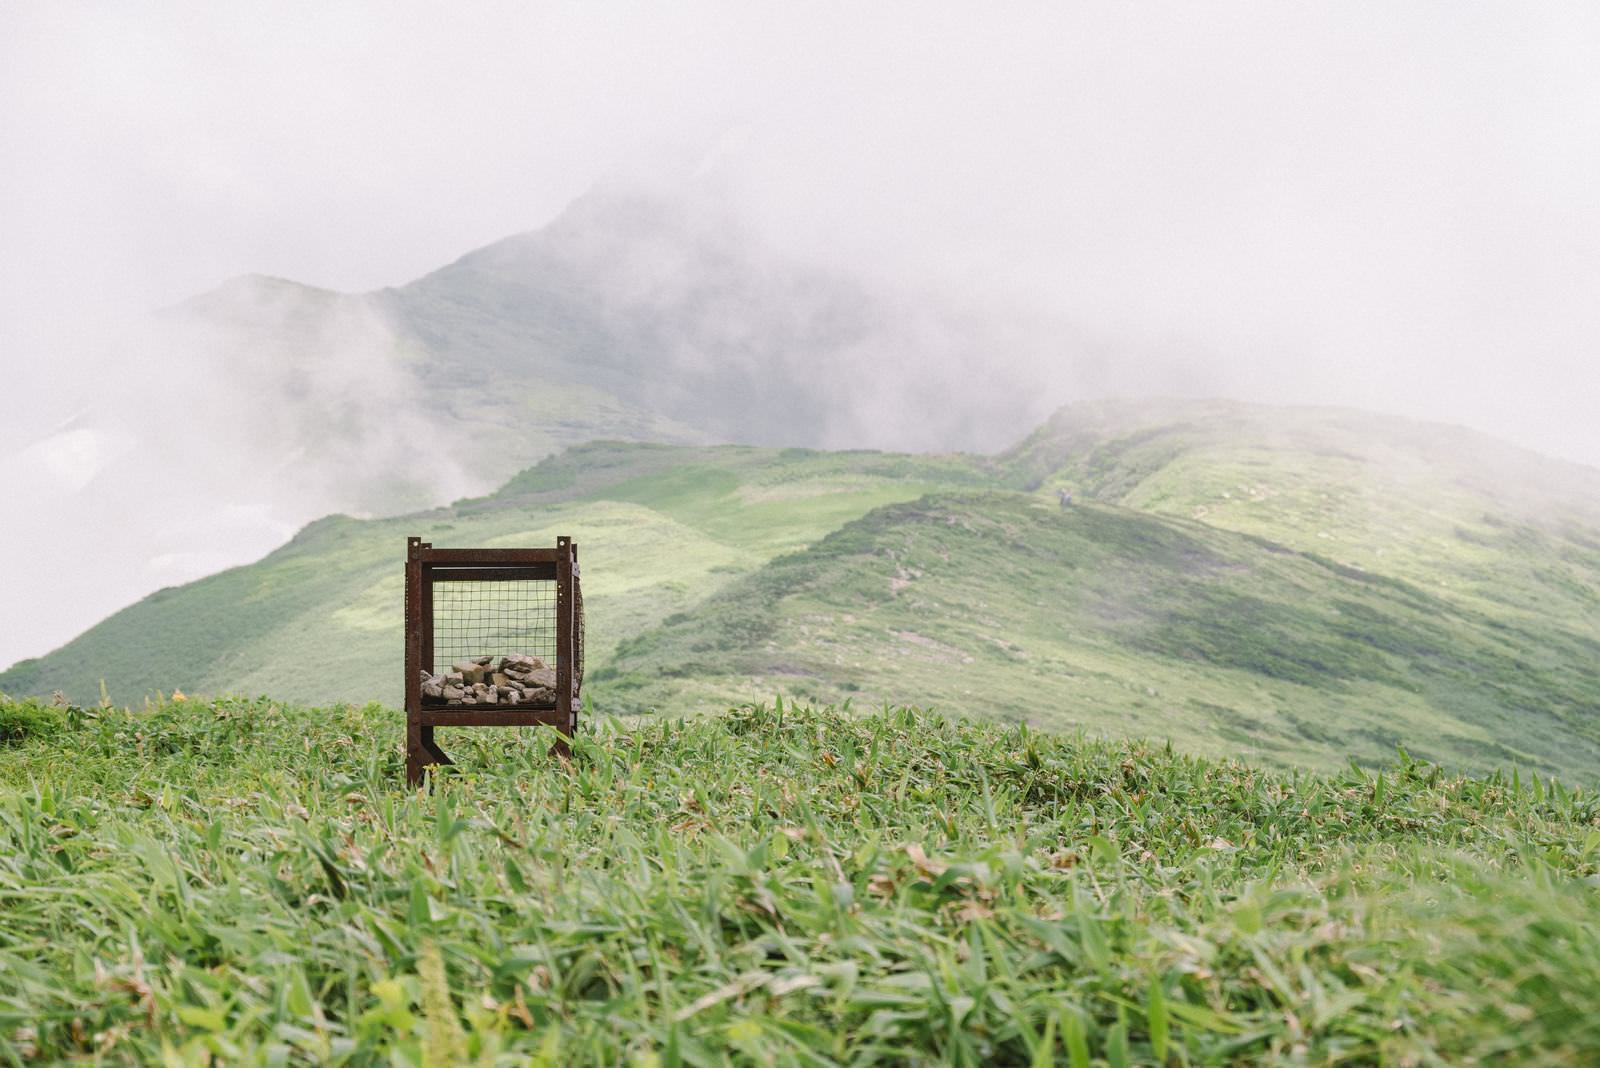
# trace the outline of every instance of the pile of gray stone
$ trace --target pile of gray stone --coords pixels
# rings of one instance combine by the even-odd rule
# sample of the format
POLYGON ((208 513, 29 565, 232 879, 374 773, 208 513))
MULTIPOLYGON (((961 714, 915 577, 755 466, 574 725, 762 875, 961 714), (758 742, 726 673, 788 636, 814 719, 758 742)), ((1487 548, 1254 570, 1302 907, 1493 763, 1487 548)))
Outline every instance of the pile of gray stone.
POLYGON ((427 703, 466 707, 547 702, 554 700, 555 670, 537 657, 523 654, 513 654, 500 658, 497 669, 493 655, 455 662, 447 673, 422 672, 422 696, 427 703))

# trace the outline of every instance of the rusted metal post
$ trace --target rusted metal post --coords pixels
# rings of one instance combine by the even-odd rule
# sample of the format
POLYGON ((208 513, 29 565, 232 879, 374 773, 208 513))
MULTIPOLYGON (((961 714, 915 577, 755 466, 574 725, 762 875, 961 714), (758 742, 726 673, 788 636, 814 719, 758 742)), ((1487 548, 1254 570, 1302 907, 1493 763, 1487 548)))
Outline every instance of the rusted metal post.
POLYGON ((421 784, 424 768, 424 756, 421 715, 422 615, 422 575, 421 552, 423 544, 419 537, 409 537, 407 543, 404 607, 405 614, 404 701, 406 716, 407 785, 414 788, 421 784))
MULTIPOLYGON (((573 636, 573 597, 572 593, 574 548, 569 537, 557 537, 556 580, 557 647, 556 710, 561 714, 556 727, 569 739, 575 727, 574 705, 573 636)), ((554 750, 563 756, 570 756, 570 746, 564 738, 557 741, 554 750)))
POLYGON ((577 543, 569 541, 570 571, 568 586, 568 607, 572 667, 570 705, 571 715, 568 735, 576 731, 580 709, 580 692, 582 682, 583 630, 585 622, 581 614, 581 579, 577 543))
POLYGON ((412 536, 407 542, 405 605, 405 681, 404 698, 407 720, 407 782, 413 788, 421 785, 427 766, 452 763, 435 742, 433 725, 423 718, 420 672, 433 669, 432 615, 432 568, 424 561, 432 545, 412 536))

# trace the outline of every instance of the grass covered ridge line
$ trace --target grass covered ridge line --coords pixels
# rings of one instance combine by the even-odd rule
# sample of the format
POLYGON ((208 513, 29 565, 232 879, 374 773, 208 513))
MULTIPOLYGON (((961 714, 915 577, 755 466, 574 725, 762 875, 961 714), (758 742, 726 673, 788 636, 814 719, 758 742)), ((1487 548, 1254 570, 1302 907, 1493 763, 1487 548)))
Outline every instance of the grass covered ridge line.
POLYGON ((892 1063, 1023 1064, 1461 1064, 1472 1058, 1532 1064, 1590 1064, 1600 1053, 1600 934, 1592 920, 1600 847, 1596 795, 1514 776, 1456 777, 1406 758, 1380 772, 1287 773, 1188 757, 1145 743, 1104 743, 892 709, 864 716, 824 709, 748 707, 708 719, 603 720, 577 737, 570 766, 549 757, 543 732, 459 731, 444 742, 461 764, 430 793, 404 790, 399 715, 378 706, 315 708, 229 699, 92 711, 0 703, 0 1064, 100 1055, 112 1063, 815 1065, 892 1063))

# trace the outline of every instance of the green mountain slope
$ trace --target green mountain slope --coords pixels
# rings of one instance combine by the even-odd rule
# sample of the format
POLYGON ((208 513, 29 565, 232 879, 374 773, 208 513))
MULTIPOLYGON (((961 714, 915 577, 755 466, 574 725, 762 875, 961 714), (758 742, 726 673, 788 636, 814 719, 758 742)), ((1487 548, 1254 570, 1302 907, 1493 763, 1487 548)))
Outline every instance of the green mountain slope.
POLYGON ((1470 430, 1339 409, 1280 408, 1222 402, 1080 404, 1063 410, 1002 459, 1027 485, 1048 491, 1065 485, 1095 499, 1253 534, 1364 569, 1400 578, 1485 610, 1555 618, 1594 634, 1600 628, 1600 470, 1538 456, 1470 430))
POLYGON ((386 515, 432 505, 467 488, 479 493, 561 449, 599 439, 682 444, 881 445, 920 449, 996 448, 1049 413, 1041 392, 985 365, 991 351, 1020 344, 992 320, 955 309, 947 299, 912 301, 872 280, 795 261, 771 249, 722 206, 691 195, 676 200, 600 188, 580 198, 545 226, 488 245, 405 285, 351 295, 258 275, 242 276, 167 311, 160 349, 183 352, 213 391, 205 403, 229 411, 218 441, 254 477, 269 469, 279 484, 313 487, 328 510, 386 515))
POLYGON ((569 533, 581 543, 589 624, 588 696, 603 710, 680 712, 785 693, 834 700, 908 700, 983 717, 1173 738, 1200 752, 1251 752, 1270 762, 1331 766, 1349 758, 1383 760, 1396 744, 1459 767, 1520 764, 1584 780, 1600 769, 1600 523, 1593 514, 1597 472, 1542 460, 1467 432, 1350 412, 1194 404, 1069 408, 1012 451, 992 459, 725 447, 595 444, 550 457, 486 497, 391 521, 326 518, 259 563, 151 596, 49 655, 0 674, 0 690, 96 698, 102 677, 119 701, 157 690, 263 693, 310 701, 398 698, 401 544, 408 533, 455 545, 539 544, 569 533), (1078 494, 1069 510, 1056 506, 1058 487, 1078 494))
POLYGON ((158 690, 272 692, 293 699, 398 700, 400 681, 399 611, 404 537, 419 533, 440 544, 552 544, 556 534, 573 534, 582 554, 591 664, 603 663, 617 641, 695 604, 735 576, 757 568, 775 555, 797 550, 872 508, 944 487, 981 484, 995 476, 983 460, 737 447, 681 448, 611 443, 574 449, 523 472, 495 495, 404 518, 364 521, 335 516, 316 522, 257 564, 226 571, 187 586, 159 591, 101 623, 61 649, 0 674, 0 690, 18 694, 61 690, 81 702, 96 698, 102 678, 115 698, 128 701, 158 690))
MULTIPOLYGON (((948 295, 912 298, 868 276, 819 267, 779 254, 731 212, 725 200, 701 191, 673 199, 602 187, 578 199, 546 226, 483 247, 407 285, 368 295, 398 334, 430 355, 416 370, 423 393, 471 427, 480 402, 515 406, 528 427, 560 422, 567 393, 606 398, 619 411, 647 413, 673 427, 691 427, 711 441, 837 447, 842 443, 923 450, 997 448, 1012 441, 1016 426, 1036 424, 1050 411, 1021 359, 997 362, 992 353, 1038 343, 1016 324, 962 305, 948 295), (480 391, 460 388, 478 381, 492 387, 480 391)), ((1070 329, 1054 325, 1052 359, 1070 360, 1070 329)), ((502 464, 528 455, 504 451, 484 458, 502 464)), ((556 434, 571 445, 600 436, 556 434)), ((636 441, 635 432, 604 435, 636 441)))
POLYGON ((1087 503, 1067 510, 1020 492, 932 496, 875 510, 802 553, 788 555, 720 590, 695 609, 627 642, 595 676, 622 709, 672 708, 701 699, 709 687, 727 703, 785 689, 832 702, 851 694, 874 703, 902 691, 917 702, 984 717, 1052 726, 1080 725, 1121 735, 1171 737, 1187 748, 1251 753, 1277 761, 1310 764, 1381 760, 1397 744, 1458 767, 1520 763, 1584 778, 1600 765, 1600 642, 1556 628, 1486 615, 1401 581, 1365 573, 1252 536, 1114 506, 1087 503))

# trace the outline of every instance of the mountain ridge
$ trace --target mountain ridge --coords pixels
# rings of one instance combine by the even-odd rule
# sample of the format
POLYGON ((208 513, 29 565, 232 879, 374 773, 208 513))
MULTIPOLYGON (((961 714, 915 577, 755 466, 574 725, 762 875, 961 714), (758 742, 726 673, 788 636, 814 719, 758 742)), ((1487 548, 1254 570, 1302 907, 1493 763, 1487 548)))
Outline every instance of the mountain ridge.
MULTIPOLYGON (((398 674, 398 548, 409 533, 447 544, 539 544, 568 533, 584 546, 591 698, 603 712, 685 711, 783 695, 821 701, 899 699, 990 717, 1116 734, 1165 732, 1198 751, 1247 750, 1269 762, 1327 767, 1351 757, 1380 762, 1396 743, 1443 762, 1477 769, 1509 762, 1581 780, 1600 768, 1600 534, 1585 522, 1587 502, 1541 514, 1483 515, 1484 496, 1461 489, 1448 465, 1405 472, 1400 496, 1384 464, 1398 451, 1428 457, 1438 440, 1427 426, 1342 410, 1279 409, 1205 402, 1153 435, 1092 409, 1069 410, 998 457, 594 442, 545 458, 488 494, 409 516, 364 521, 328 516, 261 561, 140 602, 49 656, 0 673, 0 689, 94 697, 102 673, 118 698, 158 689, 271 692, 292 700, 395 700, 398 674), (1063 510, 1054 490, 1072 487, 1079 497, 1063 510)), ((1574 477, 1564 466, 1534 463, 1520 497, 1546 507, 1574 477)))

